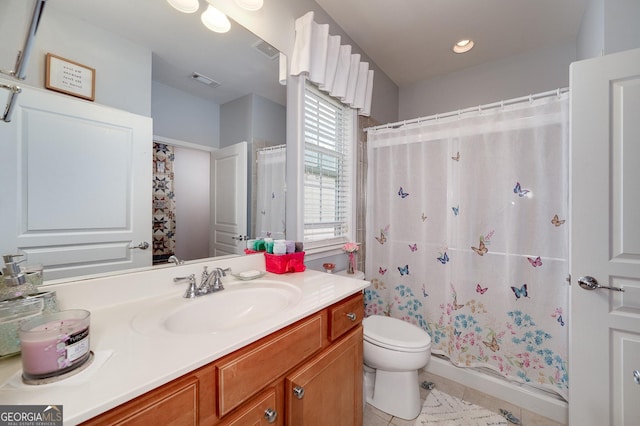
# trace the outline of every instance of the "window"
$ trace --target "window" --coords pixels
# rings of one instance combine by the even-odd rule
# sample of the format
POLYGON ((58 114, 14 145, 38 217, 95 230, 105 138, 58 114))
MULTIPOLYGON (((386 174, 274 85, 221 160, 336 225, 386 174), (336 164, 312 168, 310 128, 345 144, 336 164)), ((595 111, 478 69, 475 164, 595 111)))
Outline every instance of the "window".
POLYGON ((328 243, 338 243, 346 240, 349 236, 353 216, 352 211, 354 161, 353 152, 353 130, 354 114, 351 109, 319 91, 316 87, 307 82, 305 89, 304 132, 304 242, 322 241, 328 243))

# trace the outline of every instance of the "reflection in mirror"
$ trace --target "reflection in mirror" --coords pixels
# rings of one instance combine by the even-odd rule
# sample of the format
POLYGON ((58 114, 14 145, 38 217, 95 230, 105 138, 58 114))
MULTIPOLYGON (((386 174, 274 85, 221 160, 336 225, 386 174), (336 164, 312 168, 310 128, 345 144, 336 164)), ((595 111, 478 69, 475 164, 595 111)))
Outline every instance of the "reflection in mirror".
POLYGON ((173 140, 160 140, 157 136, 154 141, 153 158, 153 254, 153 265, 167 263, 169 258, 174 255, 181 261, 203 258, 209 257, 209 234, 200 230, 208 229, 210 221, 209 195, 210 151, 177 145, 173 140), (180 228, 180 235, 176 233, 180 228))
MULTIPOLYGON (((267 214, 266 200, 275 200, 271 204, 284 211, 284 187, 258 175, 257 161, 263 149, 284 144, 286 132, 286 88, 278 84, 278 52, 235 22, 227 34, 215 34, 201 25, 199 15, 205 8, 207 2, 201 1, 200 12, 189 15, 177 12, 164 0, 112 0, 108 2, 93 0, 62 0, 48 3, 42 18, 40 38, 37 38, 27 85, 42 87, 43 57, 48 51, 96 68, 96 104, 153 118, 152 134, 162 142, 178 147, 178 151, 188 149, 208 153, 246 141, 248 146, 247 213, 243 235, 254 236, 270 233, 277 235, 284 230, 284 217, 267 214), (198 73, 221 84, 204 84, 192 76, 198 73), (257 191, 264 186, 268 194, 264 197, 257 191), (265 213, 257 214, 258 202, 265 213), (270 225, 264 225, 268 217, 270 225)), ((181 208, 180 201, 186 190, 174 193, 177 213, 184 219, 175 228, 176 255, 185 260, 211 256, 211 249, 188 250, 181 256, 179 246, 187 246, 194 229, 184 228, 194 223, 181 208), (187 241, 179 239, 182 231, 187 241)), ((119 261, 109 261, 112 273, 136 267, 127 259, 139 250, 128 249, 148 240, 154 247, 152 234, 160 224, 149 220, 148 238, 128 242, 122 248, 119 261)), ((57 260, 37 258, 45 267, 45 280, 67 278, 105 270, 92 271, 85 268, 60 268, 57 260), (54 274, 57 268, 67 272, 54 274)), ((3 241, 0 245, 1 252, 22 252, 34 255, 19 244, 6 245, 3 241)), ((101 179, 90 175, 90 167, 79 167, 83 174, 74 179, 88 182, 101 179)), ((208 236, 210 231, 197 224, 195 233, 208 236)), ((202 176, 195 181, 204 183, 209 182, 209 176, 202 176)), ((147 161, 152 162, 152 149, 149 145, 147 161)), ((8 14, 3 14, 2 22, 12 19, 8 14)), ((278 175, 274 165, 268 173, 278 175)), ((6 0, 21 3, 25 0, 6 0)), ((284 166, 279 173, 284 176, 284 166)))
POLYGON ((272 147, 266 147, 257 151, 257 178, 255 231, 251 234, 259 238, 270 237, 276 239, 284 239, 286 226, 285 217, 286 171, 286 145, 281 145, 272 147))

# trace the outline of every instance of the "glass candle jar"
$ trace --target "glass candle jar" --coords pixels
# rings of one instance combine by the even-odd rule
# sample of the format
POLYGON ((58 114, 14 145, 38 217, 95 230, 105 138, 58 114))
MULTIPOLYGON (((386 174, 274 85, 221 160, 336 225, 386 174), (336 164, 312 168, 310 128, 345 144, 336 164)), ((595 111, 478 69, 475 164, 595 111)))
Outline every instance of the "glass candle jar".
POLYGON ((90 343, 89 336, 90 312, 85 310, 69 310, 51 314, 46 314, 21 324, 19 331, 23 372, 23 379, 30 380, 37 380, 57 376, 69 372, 85 363, 90 358, 90 343))
POLYGON ((44 300, 41 298, 17 298, 0 302, 0 358, 14 355, 20 353, 20 343, 18 331, 21 324, 34 318, 41 315, 43 311, 44 300))

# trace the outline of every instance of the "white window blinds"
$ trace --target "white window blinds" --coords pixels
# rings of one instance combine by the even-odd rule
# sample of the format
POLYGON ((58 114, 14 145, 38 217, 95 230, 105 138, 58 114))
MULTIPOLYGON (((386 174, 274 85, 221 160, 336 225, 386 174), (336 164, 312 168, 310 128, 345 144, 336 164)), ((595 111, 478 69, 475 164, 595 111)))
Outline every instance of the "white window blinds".
POLYGON ((320 92, 316 87, 307 83, 305 91, 304 162, 304 238, 305 242, 337 239, 347 235, 351 216, 351 177, 352 151, 351 146, 352 136, 352 114, 348 108, 320 92))

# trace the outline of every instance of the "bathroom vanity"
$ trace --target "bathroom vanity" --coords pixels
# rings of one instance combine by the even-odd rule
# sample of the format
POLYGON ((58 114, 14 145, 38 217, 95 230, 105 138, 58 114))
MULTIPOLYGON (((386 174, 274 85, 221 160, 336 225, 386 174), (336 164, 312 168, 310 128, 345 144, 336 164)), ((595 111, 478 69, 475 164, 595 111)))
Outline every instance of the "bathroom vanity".
POLYGON ((3 404, 56 404, 64 406, 64 424, 212 424, 238 425, 245 424, 362 424, 362 346, 363 291, 368 282, 315 271, 278 275, 269 273, 257 280, 244 281, 231 277, 223 279, 225 290, 195 299, 182 299, 185 286, 173 283, 173 277, 200 273, 203 267, 231 267, 233 271, 264 269, 264 256, 254 255, 158 269, 55 286, 62 309, 83 308, 92 311, 91 346, 96 355, 94 363, 76 376, 39 388, 20 384, 16 378, 20 371, 20 357, 0 361, 0 399, 3 404), (229 323, 208 329, 168 329, 175 316, 184 312, 198 312, 198 305, 217 302, 202 299, 228 294, 222 302, 244 294, 249 301, 254 288, 270 287, 295 287, 294 296, 287 303, 265 317, 244 321, 231 318, 229 323))
POLYGON ((118 407, 87 422, 88 425, 125 424, 165 424, 175 422, 179 424, 226 424, 230 425, 259 424, 339 424, 343 422, 356 425, 362 423, 362 332, 363 294, 356 294, 205 366, 118 407))

